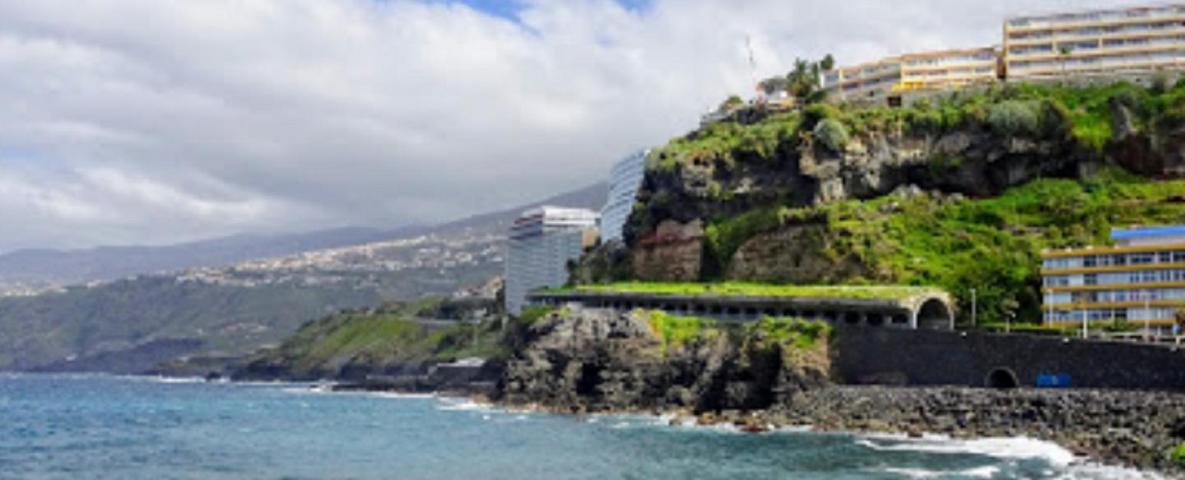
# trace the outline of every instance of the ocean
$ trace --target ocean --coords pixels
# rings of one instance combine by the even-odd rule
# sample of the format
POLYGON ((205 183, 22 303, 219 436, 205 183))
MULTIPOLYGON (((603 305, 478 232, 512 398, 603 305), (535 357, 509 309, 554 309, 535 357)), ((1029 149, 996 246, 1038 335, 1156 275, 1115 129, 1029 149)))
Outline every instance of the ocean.
POLYGON ((914 439, 789 431, 753 435, 715 427, 669 426, 669 419, 639 416, 566 416, 508 411, 457 399, 361 393, 330 393, 299 384, 238 384, 137 377, 0 374, 0 478, 5 479, 739 479, 955 479, 1154 478, 1137 471, 1083 463, 1056 445, 1023 438, 962 441, 937 438, 914 439))

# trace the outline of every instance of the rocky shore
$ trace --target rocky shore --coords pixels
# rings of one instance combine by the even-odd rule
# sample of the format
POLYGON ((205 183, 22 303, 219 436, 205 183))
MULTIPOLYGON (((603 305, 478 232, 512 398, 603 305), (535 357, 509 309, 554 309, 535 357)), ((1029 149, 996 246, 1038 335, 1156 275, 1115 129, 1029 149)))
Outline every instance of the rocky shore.
POLYGON ((509 361, 493 400, 505 406, 568 413, 648 413, 674 415, 678 424, 693 418, 698 424, 733 424, 745 431, 758 432, 780 427, 808 426, 819 431, 894 433, 910 435, 939 434, 959 438, 1022 436, 1054 442, 1078 454, 1104 463, 1170 472, 1181 471, 1170 453, 1185 441, 1185 394, 1131 391, 882 387, 836 385, 828 380, 828 343, 824 338, 810 344, 753 327, 731 332, 714 332, 709 327, 672 348, 668 331, 641 312, 621 315, 600 311, 559 312, 531 328, 516 356, 509 361))

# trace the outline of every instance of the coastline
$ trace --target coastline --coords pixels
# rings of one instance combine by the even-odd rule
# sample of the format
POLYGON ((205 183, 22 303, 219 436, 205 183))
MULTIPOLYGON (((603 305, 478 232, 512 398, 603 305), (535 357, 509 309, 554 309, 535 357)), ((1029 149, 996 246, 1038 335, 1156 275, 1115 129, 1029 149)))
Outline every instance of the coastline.
MULTIPOLYGON (((596 415, 641 415, 661 418, 670 426, 726 427, 753 434, 787 430, 867 436, 887 435, 902 439, 946 439, 957 441, 1025 438, 1057 445, 1073 455, 1076 461, 1137 470, 1169 478, 1184 478, 1161 445, 1174 440, 1170 416, 1142 418, 1144 408, 1160 407, 1173 412, 1185 404, 1185 395, 1157 392, 1098 391, 1086 390, 1021 390, 1003 391, 954 387, 926 387, 832 386, 799 394, 790 404, 752 411, 731 410, 697 413, 687 408, 623 409, 585 410, 564 405, 489 402, 498 408, 579 416, 596 415), (1093 399, 1114 412, 1109 416, 1095 415, 1088 407, 1078 408, 1075 401, 1093 399), (966 408, 950 408, 950 403, 966 403, 966 408), (899 408, 886 408, 895 403, 899 408)), ((484 401, 480 396, 471 401, 484 401)))

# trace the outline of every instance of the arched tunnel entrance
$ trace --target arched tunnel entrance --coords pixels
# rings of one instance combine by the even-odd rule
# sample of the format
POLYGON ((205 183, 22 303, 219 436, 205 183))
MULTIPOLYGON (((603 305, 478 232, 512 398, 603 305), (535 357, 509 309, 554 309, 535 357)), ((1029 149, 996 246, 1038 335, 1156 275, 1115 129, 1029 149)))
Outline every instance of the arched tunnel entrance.
POLYGON ((1014 389, 1020 386, 1019 381, 1015 373, 1011 370, 1007 368, 996 368, 989 373, 985 380, 985 386, 994 389, 1014 389))
POLYGON ((932 298, 923 302, 917 313, 917 328, 922 329, 939 330, 950 329, 952 324, 953 314, 949 305, 945 302, 937 298, 932 298))

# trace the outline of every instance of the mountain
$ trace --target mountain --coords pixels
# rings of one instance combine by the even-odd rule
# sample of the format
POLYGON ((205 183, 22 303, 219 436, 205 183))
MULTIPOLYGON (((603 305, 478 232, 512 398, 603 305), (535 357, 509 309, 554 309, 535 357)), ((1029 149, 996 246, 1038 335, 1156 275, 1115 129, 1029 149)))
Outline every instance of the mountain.
POLYGON ((122 279, 68 287, 37 295, 0 298, 0 370, 92 370, 131 373, 152 369, 158 362, 180 356, 239 356, 279 342, 304 323, 342 309, 372 306, 429 295, 447 295, 462 288, 477 286, 502 273, 504 230, 521 211, 543 203, 599 209, 607 194, 607 186, 599 184, 530 204, 435 226, 378 233, 360 230, 359 236, 387 236, 382 240, 245 261, 225 266, 205 266, 164 273, 149 273, 122 279))
POLYGON ((409 227, 391 231, 369 228, 351 227, 296 234, 272 235, 240 235, 168 246, 133 246, 103 247, 81 250, 58 250, 38 249, 20 250, 0 255, 0 293, 29 293, 56 287, 122 278, 145 273, 174 271, 203 266, 221 266, 249 260, 289 255, 301 252, 365 243, 413 234, 423 228, 409 227))

